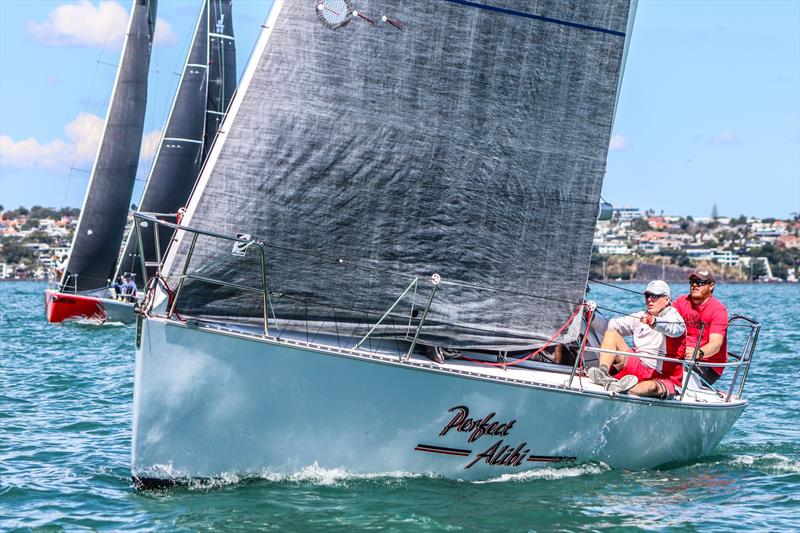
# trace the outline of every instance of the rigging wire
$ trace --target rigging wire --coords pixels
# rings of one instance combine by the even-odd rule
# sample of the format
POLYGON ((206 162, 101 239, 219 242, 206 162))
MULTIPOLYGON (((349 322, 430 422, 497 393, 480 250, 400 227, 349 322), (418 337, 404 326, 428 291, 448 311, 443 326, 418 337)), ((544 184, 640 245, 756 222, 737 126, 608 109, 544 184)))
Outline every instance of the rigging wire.
POLYGON ((642 295, 645 293, 636 290, 623 287, 605 282, 597 280, 591 280, 590 278, 589 282, 598 284, 606 286, 620 290, 630 292, 638 295, 642 295))

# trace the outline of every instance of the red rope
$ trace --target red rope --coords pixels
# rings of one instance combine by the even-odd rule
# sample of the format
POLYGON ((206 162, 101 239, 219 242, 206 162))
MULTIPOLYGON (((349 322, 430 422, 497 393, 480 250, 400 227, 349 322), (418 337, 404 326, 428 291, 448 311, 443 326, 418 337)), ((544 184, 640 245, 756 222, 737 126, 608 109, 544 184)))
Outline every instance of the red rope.
MULTIPOLYGON (((154 291, 158 284, 160 283, 168 298, 167 309, 171 309, 173 304, 175 295, 173 290, 169 286, 164 278, 160 274, 156 274, 149 279, 146 288, 147 288, 146 297, 142 307, 146 316, 150 316, 149 312, 151 307, 154 291)), ((174 313, 178 320, 185 321, 175 309, 174 313)))
MULTIPOLYGON (((523 362, 541 353, 553 343, 556 338, 560 336, 563 332, 572 322, 586 304, 580 304, 575 311, 562 326, 543 346, 521 358, 508 362, 500 362, 494 363, 470 358, 463 355, 459 358, 472 362, 488 366, 501 367, 513 366, 523 362)), ((584 343, 587 341, 585 336, 584 343)))

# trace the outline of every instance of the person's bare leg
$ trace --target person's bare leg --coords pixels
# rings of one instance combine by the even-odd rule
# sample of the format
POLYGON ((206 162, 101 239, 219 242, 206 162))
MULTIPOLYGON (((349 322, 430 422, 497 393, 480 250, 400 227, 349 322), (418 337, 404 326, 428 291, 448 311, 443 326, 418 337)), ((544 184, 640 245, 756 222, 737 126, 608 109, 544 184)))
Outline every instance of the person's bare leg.
POLYGON ((655 380, 648 380, 640 382, 628 391, 629 394, 645 397, 656 397, 660 398, 664 396, 666 391, 664 385, 655 380))
POLYGON ((562 364, 564 347, 560 344, 556 344, 554 348, 553 355, 553 361, 557 364, 562 364))
MULTIPOLYGON (((605 333, 601 345, 601 350, 611 350, 619 352, 630 352, 631 350, 620 333, 612 329, 608 329, 605 333)), ((617 363, 623 364, 626 356, 605 352, 600 352, 598 364, 601 367, 605 366, 607 370, 617 363)))

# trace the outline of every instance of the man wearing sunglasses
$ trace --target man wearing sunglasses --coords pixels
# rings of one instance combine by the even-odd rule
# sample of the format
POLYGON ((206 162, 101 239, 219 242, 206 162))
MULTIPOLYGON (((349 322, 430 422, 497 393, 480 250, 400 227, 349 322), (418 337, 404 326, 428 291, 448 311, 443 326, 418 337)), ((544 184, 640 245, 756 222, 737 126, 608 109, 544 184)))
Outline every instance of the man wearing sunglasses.
POLYGON ((644 292, 646 311, 610 320, 600 348, 621 352, 631 352, 628 356, 604 352, 600 352, 599 367, 589 369, 588 376, 595 383, 612 392, 628 392, 635 395, 665 399, 675 394, 676 386, 680 386, 683 373, 681 364, 677 362, 655 360, 643 356, 647 354, 680 358, 684 358, 686 347, 686 328, 683 319, 671 304, 670 288, 663 280, 656 280, 649 283, 644 292), (633 348, 628 347, 624 336, 633 336, 633 348))
MULTIPOLYGON (((687 329, 687 354, 693 353, 695 346, 699 346, 697 360, 703 362, 712 362, 725 363, 727 359, 727 333, 728 315, 726 307, 713 295, 715 284, 714 272, 706 268, 699 268, 689 273, 690 294, 678 297, 673 304, 685 321, 687 329), (701 322, 704 326, 701 339, 700 337, 701 322)), ((724 367, 698 367, 694 370, 710 385, 717 381, 723 372, 724 367)))

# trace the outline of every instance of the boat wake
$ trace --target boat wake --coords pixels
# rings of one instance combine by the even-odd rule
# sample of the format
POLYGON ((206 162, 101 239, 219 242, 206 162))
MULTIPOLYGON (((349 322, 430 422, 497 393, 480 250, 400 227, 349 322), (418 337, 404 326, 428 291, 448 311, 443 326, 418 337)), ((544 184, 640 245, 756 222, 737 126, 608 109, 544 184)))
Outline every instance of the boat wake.
POLYGON ((225 473, 215 478, 188 478, 174 471, 170 465, 159 465, 154 470, 158 470, 159 478, 175 480, 177 486, 185 487, 191 490, 211 490, 241 484, 265 482, 280 484, 302 484, 318 486, 347 487, 350 483, 366 481, 370 482, 375 481, 389 484, 409 479, 420 478, 440 478, 441 476, 430 474, 419 474, 397 471, 390 471, 379 473, 355 473, 339 468, 324 468, 315 463, 292 473, 281 473, 265 470, 256 474, 243 474, 225 473))
POLYGON ((728 456, 711 464, 738 469, 756 470, 772 474, 800 474, 800 460, 794 459, 778 453, 768 453, 763 455, 743 454, 728 456))
POLYGON ((577 465, 560 467, 544 467, 516 473, 508 473, 491 479, 479 481, 474 481, 475 484, 497 483, 514 482, 525 482, 537 480, 555 480, 578 477, 586 475, 599 475, 612 469, 603 463, 585 463, 577 465))
POLYGON ((73 320, 65 321, 63 322, 81 326, 102 327, 121 327, 126 325, 125 323, 117 321, 106 321, 102 319, 96 318, 78 318, 73 320))
MULTIPOLYGON (((240 474, 226 473, 214 478, 187 478, 177 474, 170 466, 160 465, 161 478, 176 479, 176 485, 191 490, 212 490, 237 485, 265 482, 279 484, 297 484, 332 487, 347 487, 355 483, 372 482, 389 485, 415 479, 447 479, 432 473, 414 473, 399 471, 391 471, 376 473, 355 473, 339 468, 324 468, 315 463, 292 473, 282 473, 263 471, 257 474, 240 474)), ((612 469, 603 463, 585 463, 585 464, 557 467, 544 467, 517 473, 504 474, 492 479, 476 481, 456 481, 474 484, 524 482, 539 480, 556 480, 601 474, 612 469)))

